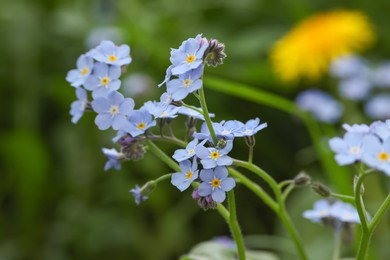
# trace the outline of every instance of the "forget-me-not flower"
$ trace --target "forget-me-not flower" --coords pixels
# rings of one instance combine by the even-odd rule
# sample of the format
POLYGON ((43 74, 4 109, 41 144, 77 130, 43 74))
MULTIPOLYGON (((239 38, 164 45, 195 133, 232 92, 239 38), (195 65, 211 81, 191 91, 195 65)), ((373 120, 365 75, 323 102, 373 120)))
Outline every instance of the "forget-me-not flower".
POLYGON ((199 78, 202 76, 203 70, 203 65, 202 64, 197 68, 189 71, 179 75, 180 76, 176 79, 170 80, 167 84, 167 92, 172 93, 172 99, 176 101, 184 99, 189 94, 201 88, 202 86, 202 80, 199 78))
POLYGON ((177 172, 172 175, 171 179, 171 183, 175 186, 181 191, 183 191, 187 189, 191 184, 194 180, 198 178, 198 168, 197 163, 195 158, 191 164, 191 160, 187 160, 180 162, 180 166, 181 172, 177 172))
MULTIPOLYGON (((172 157, 178 162, 180 162, 186 160, 187 160, 195 155, 195 149, 198 144, 198 141, 195 137, 195 139, 188 143, 185 149, 177 149, 172 157)), ((205 143, 203 142, 202 141, 200 145, 202 145, 205 143)))
POLYGON ((201 35, 197 35, 196 38, 191 38, 183 42, 179 48, 180 49, 172 49, 171 54, 170 60, 172 63, 173 67, 170 72, 174 75, 179 75, 196 68, 202 64, 205 51, 208 47, 208 41, 204 38, 201 37, 201 35))
POLYGON ((110 66, 100 62, 94 64, 93 72, 86 80, 84 84, 85 88, 92 91, 93 98, 95 98, 103 96, 107 96, 110 92, 118 90, 120 88, 121 82, 119 78, 121 74, 121 70, 119 66, 110 66))
POLYGON ((228 171, 226 167, 217 167, 214 169, 205 169, 200 172, 200 177, 202 181, 198 188, 198 192, 200 196, 204 197, 210 195, 215 202, 220 203, 224 201, 226 197, 226 193, 235 187, 235 183, 234 179, 228 176, 228 171))
POLYGON ((71 108, 70 113, 72 116, 72 120, 71 118, 72 123, 76 124, 78 121, 83 115, 87 104, 88 104, 87 93, 85 89, 81 87, 78 87, 76 90, 76 95, 78 99, 71 104, 71 108))
POLYGON ((336 58, 331 62, 330 67, 330 74, 335 77, 342 79, 344 79, 358 76, 367 75, 369 70, 366 61, 357 56, 349 55, 345 55, 336 58))
POLYGON ((382 94, 374 96, 368 100, 364 107, 364 110, 367 115, 372 118, 377 119, 389 119, 390 117, 390 95, 382 94))
POLYGON ((239 131, 235 132, 234 135, 238 137, 245 136, 252 136, 254 135, 259 131, 266 127, 267 127, 267 123, 264 123, 260 124, 260 120, 259 118, 255 118, 255 119, 248 120, 240 129, 239 127, 239 131))
POLYGON ((105 165, 104 170, 107 171, 111 168, 113 168, 117 170, 120 170, 121 168, 120 160, 124 158, 124 157, 123 153, 117 151, 116 149, 112 148, 113 149, 102 148, 102 151, 104 154, 108 159, 108 160, 105 165))
POLYGON ((112 126, 114 130, 126 129, 131 125, 127 119, 127 118, 132 112, 134 107, 134 103, 133 99, 129 98, 124 98, 124 96, 118 92, 114 91, 114 92, 109 93, 107 97, 99 97, 92 101, 92 107, 94 111, 98 113, 95 119, 95 123, 100 130, 105 130, 112 126))
POLYGON ((372 135, 368 135, 364 140, 363 146, 364 148, 364 153, 362 157, 362 162, 363 162, 372 168, 382 171, 387 175, 390 176, 390 136, 382 142, 377 136, 372 135))
POLYGON ((177 117, 177 112, 178 112, 180 108, 176 106, 170 105, 165 104, 165 103, 153 101, 149 101, 145 103, 144 102, 143 108, 144 108, 151 114, 156 118, 173 118, 177 117))
POLYGON ((335 152, 335 159, 339 165, 346 165, 351 164, 361 159, 364 150, 363 145, 363 141, 366 137, 364 133, 354 132, 346 132, 343 138, 335 137, 329 140, 329 144, 331 149, 335 152))
POLYGON ((377 121, 373 122, 369 127, 370 132, 378 136, 382 141, 390 137, 390 119, 389 119, 385 121, 387 122, 377 121))
POLYGON ((129 190, 129 191, 134 197, 136 204, 138 205, 141 203, 139 202, 146 201, 148 198, 149 197, 140 193, 142 192, 141 188, 137 185, 136 184, 135 188, 129 190))
POLYGON ((383 88, 389 88, 390 86, 390 62, 387 62, 379 66, 372 71, 371 76, 373 83, 376 87, 383 88))
POLYGON ((111 41, 104 40, 97 47, 89 51, 87 54, 89 56, 100 62, 102 62, 111 65, 115 65, 120 66, 125 65, 131 63, 130 51, 130 47, 128 45, 124 44, 119 46, 116 45, 111 41))
POLYGON ((347 99, 354 100, 362 100, 366 98, 369 94, 372 88, 372 85, 368 78, 363 76, 356 76, 356 77, 345 79, 340 81, 338 88, 339 94, 343 97, 347 99))
POLYGON ((94 65, 93 59, 84 54, 78 58, 77 63, 77 69, 73 69, 68 72, 66 78, 66 79, 70 84, 71 82, 71 86, 76 87, 83 85, 87 77, 90 75, 94 65))
POLYGON ((226 155, 232 150, 233 146, 233 142, 232 140, 228 140, 225 147, 221 149, 218 149, 213 147, 209 147, 207 148, 202 145, 199 145, 195 148, 196 156, 200 158, 204 169, 209 169, 214 168, 218 166, 227 166, 232 164, 233 162, 232 158, 226 155))
POLYGON ((348 124, 345 123, 341 126, 348 132, 366 133, 369 133, 370 131, 370 127, 368 125, 364 124, 353 124, 352 126, 348 124))
POLYGON ((148 129, 151 127, 156 125, 156 121, 154 120, 153 119, 151 114, 145 109, 141 109, 139 110, 134 110, 130 115, 128 118, 130 123, 130 125, 128 129, 124 129, 129 133, 130 133, 132 137, 135 137, 142 134, 148 129))

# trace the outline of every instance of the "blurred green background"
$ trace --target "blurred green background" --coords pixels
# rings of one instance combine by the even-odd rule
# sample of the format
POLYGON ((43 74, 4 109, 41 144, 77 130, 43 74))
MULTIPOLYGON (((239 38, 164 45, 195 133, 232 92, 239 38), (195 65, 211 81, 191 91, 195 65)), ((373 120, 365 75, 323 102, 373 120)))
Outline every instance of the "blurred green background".
MULTIPOLYGON (((317 12, 339 8, 364 11, 374 24, 378 41, 365 55, 382 61, 390 57, 389 11, 390 2, 386 0, 371 1, 249 0, 203 0, 191 1, 161 0, 76 1, 68 0, 14 0, 3 1, 0 10, 0 30, 2 38, 0 42, 0 110, 5 111, 0 120, 0 259, 176 259, 197 243, 219 236, 229 236, 228 227, 216 211, 203 212, 191 198, 191 191, 181 193, 168 182, 162 183, 146 202, 137 207, 127 190, 150 179, 172 171, 150 153, 142 161, 125 163, 121 171, 104 172, 103 168, 106 160, 100 149, 112 146, 113 131, 102 132, 95 127, 93 114, 86 114, 76 126, 70 122, 69 108, 75 97, 74 90, 65 80, 67 71, 74 68, 78 56, 92 47, 107 29, 115 42, 130 44, 133 61, 122 79, 129 75, 133 81, 143 79, 145 91, 138 94, 131 89, 123 89, 123 93, 132 93, 138 107, 146 100, 158 98, 163 91, 154 86, 163 80, 169 61, 170 48, 177 48, 183 40, 201 33, 208 38, 215 38, 226 44, 227 58, 224 65, 206 70, 206 74, 248 84, 293 99, 299 91, 312 85, 304 82, 296 88, 288 88, 277 80, 271 71, 268 55, 273 43, 301 19, 317 12)), ((269 124, 257 137, 255 162, 272 174, 278 181, 294 177, 303 168, 317 180, 327 180, 311 147, 311 142, 305 127, 299 119, 284 112, 212 91, 205 88, 210 111, 217 114, 217 119, 237 119, 243 121, 256 117, 269 124)), ((296 191, 290 199, 288 206, 313 259, 328 259, 332 244, 332 235, 329 229, 311 223, 301 217, 302 210, 310 208, 318 197, 307 188, 296 191)), ((268 208, 246 189, 238 186, 236 191, 239 219, 244 235, 285 236, 279 221, 268 208)), ((387 214, 374 236, 372 247, 373 259, 385 259, 389 254, 389 215, 387 214)), ((376 187, 388 181, 379 174, 368 181, 366 188, 370 202, 368 208, 373 213, 386 192, 376 187)), ((250 243, 260 249, 270 249, 271 237, 252 238, 250 243)), ((247 152, 244 142, 237 142, 232 156, 244 159, 247 152)), ((356 245, 352 244, 343 249, 344 255, 352 255, 356 245)), ((176 147, 162 146, 171 155, 176 147)), ((320 81, 315 86, 326 87, 329 81, 320 81)), ((287 254, 284 259, 295 259, 287 254)))

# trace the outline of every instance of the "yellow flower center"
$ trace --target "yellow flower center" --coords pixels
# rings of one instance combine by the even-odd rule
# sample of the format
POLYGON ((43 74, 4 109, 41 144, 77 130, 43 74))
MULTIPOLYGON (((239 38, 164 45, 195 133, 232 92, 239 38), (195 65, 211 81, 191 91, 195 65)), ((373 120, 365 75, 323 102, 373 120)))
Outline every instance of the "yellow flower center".
POLYGON ((220 156, 218 151, 215 151, 210 154, 211 158, 215 160, 219 158, 220 156))
POLYGON ((102 77, 100 80, 101 85, 105 86, 105 87, 110 83, 110 79, 107 77, 102 77))
POLYGON ((214 178, 211 182, 212 187, 215 188, 219 188, 221 183, 221 182, 218 178, 214 178))
POLYGON ((109 54, 108 59, 110 62, 114 62, 119 58, 115 55, 110 55, 109 54))
POLYGON ((192 170, 191 172, 190 170, 188 173, 187 171, 186 178, 187 180, 191 178, 192 178, 193 174, 192 170))
POLYGON ((112 105, 109 110, 109 113, 113 116, 119 113, 119 107, 116 105, 112 105))
POLYGON ((388 161, 390 157, 390 155, 388 153, 384 152, 380 152, 378 155, 378 159, 382 161, 388 161))
POLYGON ((162 111, 161 117, 166 117, 167 116, 167 112, 165 110, 163 113, 162 111))
POLYGON ((144 129, 146 125, 144 122, 140 122, 137 126, 138 129, 144 129))
POLYGON ((187 55, 186 62, 189 63, 193 63, 191 62, 195 61, 195 55, 187 55))
POLYGON ((194 149, 190 149, 189 151, 188 149, 188 155, 191 155, 195 153, 195 150, 194 149))
POLYGON ((84 76, 89 72, 89 69, 86 67, 81 70, 81 75, 84 76))
POLYGON ((188 87, 191 86, 191 85, 193 81, 190 79, 186 79, 184 80, 183 81, 183 85, 184 87, 188 87))

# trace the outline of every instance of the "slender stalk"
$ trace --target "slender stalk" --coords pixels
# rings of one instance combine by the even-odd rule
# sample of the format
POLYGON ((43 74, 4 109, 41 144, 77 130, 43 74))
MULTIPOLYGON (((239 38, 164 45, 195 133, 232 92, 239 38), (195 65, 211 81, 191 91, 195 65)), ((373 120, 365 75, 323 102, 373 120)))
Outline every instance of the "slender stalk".
POLYGON ((332 260, 339 260, 340 258, 341 240, 342 228, 340 227, 335 229, 334 238, 334 246, 332 260))
POLYGON ((163 136, 157 135, 148 135, 147 138, 148 140, 161 141, 165 141, 170 143, 175 144, 181 147, 186 147, 187 143, 183 141, 174 137, 163 136))
POLYGON ((214 130, 210 116, 208 112, 207 104, 206 103, 203 87, 198 90, 199 96, 200 99, 199 99, 203 112, 204 118, 210 132, 210 134, 213 140, 214 145, 216 145, 218 141, 214 130))
POLYGON ((285 202, 291 191, 295 188, 295 184, 293 183, 292 183, 288 186, 287 187, 284 191, 283 190, 282 197, 283 201, 285 202))
POLYGON ((228 192, 228 201, 230 217, 229 218, 229 224, 231 231, 233 237, 236 243, 238 256, 240 260, 244 260, 246 259, 245 254, 245 250, 243 238, 241 232, 241 230, 238 223, 237 216, 235 200, 234 189, 233 189, 228 192))
POLYGON ((178 172, 181 171, 180 166, 168 156, 167 156, 165 152, 164 152, 157 146, 151 141, 146 141, 146 142, 148 145, 148 149, 152 152, 161 160, 171 168, 176 171, 178 172))
POLYGON ((379 221, 383 215, 388 209, 390 205, 390 195, 389 193, 385 200, 380 207, 372 219, 369 225, 369 229, 372 233, 374 231, 379 222, 379 221))
POLYGON ((155 183, 158 183, 167 179, 171 178, 172 174, 170 173, 168 174, 166 174, 161 176, 154 180, 155 183))
POLYGON ((253 160, 253 153, 254 147, 253 146, 249 146, 249 152, 248 159, 248 163, 252 164, 253 160))
POLYGON ((335 193, 333 192, 331 192, 330 195, 331 196, 339 199, 346 202, 350 203, 355 204, 355 197, 347 195, 335 193))
POLYGON ((372 232, 369 230, 368 226, 368 222, 365 207, 364 209, 364 204, 361 192, 364 179, 368 175, 361 171, 357 181, 355 185, 355 203, 358 214, 360 219, 362 232, 361 233, 361 238, 357 255, 357 260, 362 260, 366 259, 368 252, 368 248, 372 236, 372 232))

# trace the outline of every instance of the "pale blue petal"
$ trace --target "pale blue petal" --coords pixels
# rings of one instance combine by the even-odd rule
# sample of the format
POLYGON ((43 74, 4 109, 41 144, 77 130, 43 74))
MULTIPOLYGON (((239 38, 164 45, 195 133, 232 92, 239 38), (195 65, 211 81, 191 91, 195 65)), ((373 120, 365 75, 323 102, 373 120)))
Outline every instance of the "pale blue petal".
POLYGON ((211 192, 213 193, 211 195, 213 200, 218 203, 222 203, 226 198, 226 194, 223 190, 219 189, 215 189, 215 190, 211 192))

